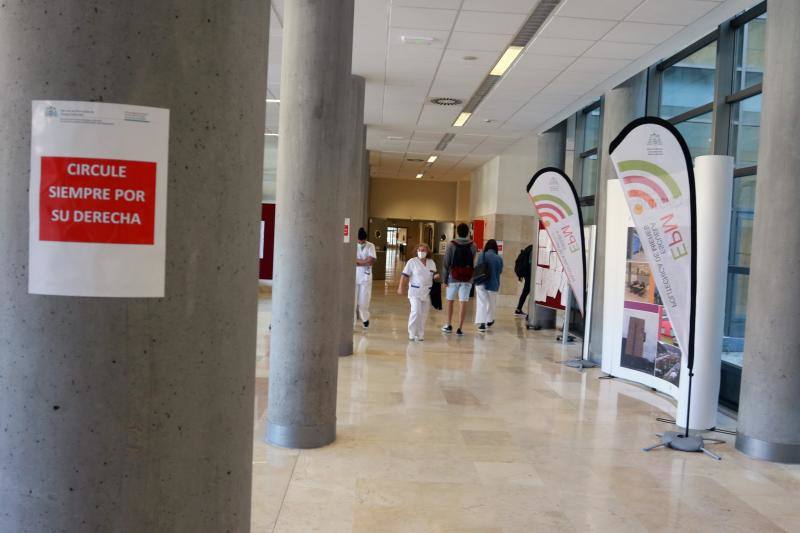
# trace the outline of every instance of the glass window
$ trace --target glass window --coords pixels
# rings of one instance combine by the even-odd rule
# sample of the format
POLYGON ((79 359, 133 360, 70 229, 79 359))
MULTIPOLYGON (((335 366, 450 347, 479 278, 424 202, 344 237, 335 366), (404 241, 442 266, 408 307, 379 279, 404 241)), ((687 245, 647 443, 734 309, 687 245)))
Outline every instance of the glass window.
POLYGON ((702 155, 707 155, 711 153, 712 133, 712 113, 707 113, 675 125, 685 139, 690 150, 692 158, 702 155))
POLYGON ((594 195, 596 191, 599 172, 598 159, 597 154, 593 154, 586 157, 582 158, 581 183, 580 196, 584 197, 594 195))
POLYGON ((735 90, 741 90, 761 82, 763 77, 765 58, 766 13, 748 23, 737 30, 736 43, 736 63, 735 90))
POLYGON ((661 97, 659 113, 662 118, 670 118, 712 102, 714 93, 717 45, 715 41, 664 70, 662 74, 661 97))
POLYGON ((733 104, 731 116, 732 120, 731 129, 730 145, 729 152, 734 156, 737 169, 756 165, 758 156, 761 107, 762 96, 759 94, 733 104))
POLYGON ((599 107, 597 107, 585 115, 584 133, 583 152, 598 147, 600 128, 600 111, 599 107))

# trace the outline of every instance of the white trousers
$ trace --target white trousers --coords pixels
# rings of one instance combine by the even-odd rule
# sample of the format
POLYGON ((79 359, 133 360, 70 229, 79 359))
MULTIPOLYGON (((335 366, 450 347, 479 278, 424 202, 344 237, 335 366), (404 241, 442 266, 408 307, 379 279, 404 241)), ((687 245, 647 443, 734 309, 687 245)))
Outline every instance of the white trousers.
POLYGON ((498 293, 495 291, 489 291, 480 285, 476 287, 476 306, 475 323, 478 324, 493 322, 495 317, 498 293))
POLYGON ((372 282, 366 283, 356 283, 356 302, 357 316, 361 322, 367 322, 370 318, 370 314, 369 310, 372 290, 372 282))
POLYGON ((409 297, 410 307, 410 312, 408 324, 408 328, 409 338, 415 338, 424 339, 424 329, 430 306, 430 301, 428 297, 422 298, 415 298, 409 297))

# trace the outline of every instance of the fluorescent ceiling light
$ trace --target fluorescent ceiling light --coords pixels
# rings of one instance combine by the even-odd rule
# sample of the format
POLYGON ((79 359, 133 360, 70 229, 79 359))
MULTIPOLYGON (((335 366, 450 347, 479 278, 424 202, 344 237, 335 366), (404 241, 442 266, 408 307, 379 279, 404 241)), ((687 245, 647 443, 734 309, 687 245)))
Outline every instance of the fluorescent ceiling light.
POLYGON ((267 98, 266 101, 268 103, 280 103, 280 99, 273 99, 267 98))
POLYGON ((422 45, 431 45, 436 39, 432 37, 424 36, 401 35, 401 41, 403 44, 422 45))
POLYGON ((419 173, 416 175, 416 179, 422 179, 423 177, 423 173, 419 173))
POLYGON ((278 137, 280 135, 277 133, 266 133, 263 135, 268 136, 278 137))
POLYGON ((428 158, 427 162, 432 164, 433 163, 438 159, 438 156, 436 155, 432 155, 428 158))
POLYGON ((509 46, 489 74, 495 76, 503 76, 513 63, 522 51, 524 47, 518 46, 509 46))
POLYGON ((465 125, 465 124, 470 118, 472 114, 471 112, 462 112, 453 124, 453 127, 461 127, 465 125))

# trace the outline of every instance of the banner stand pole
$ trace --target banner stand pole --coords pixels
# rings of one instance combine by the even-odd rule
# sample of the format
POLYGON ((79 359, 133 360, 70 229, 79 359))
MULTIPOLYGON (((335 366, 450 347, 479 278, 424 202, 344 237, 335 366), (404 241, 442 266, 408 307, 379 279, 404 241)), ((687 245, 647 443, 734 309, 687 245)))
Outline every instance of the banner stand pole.
MULTIPOLYGON (((574 343, 575 337, 569 334, 569 319, 571 312, 571 289, 568 285, 566 295, 567 301, 565 308, 565 317, 561 335, 556 338, 561 341, 563 346, 574 343)), ((562 361, 563 364, 572 368, 576 368, 581 371, 585 368, 593 368, 598 366, 597 364, 591 361, 584 359, 582 355, 579 358, 562 361)))
POLYGON ((568 344, 573 344, 575 339, 569 335, 569 316, 571 312, 571 289, 567 285, 566 294, 566 303, 564 311, 564 320, 562 326, 562 333, 556 337, 557 341, 561 342, 562 346, 566 346, 568 344))

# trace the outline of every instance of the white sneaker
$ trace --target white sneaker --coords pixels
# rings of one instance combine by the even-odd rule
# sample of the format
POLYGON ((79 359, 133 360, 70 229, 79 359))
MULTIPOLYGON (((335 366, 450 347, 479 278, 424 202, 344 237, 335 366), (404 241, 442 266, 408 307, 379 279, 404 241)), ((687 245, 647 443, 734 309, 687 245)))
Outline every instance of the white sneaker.
POLYGON ((410 336, 409 336, 408 340, 411 341, 416 341, 417 339, 416 337, 410 336))

